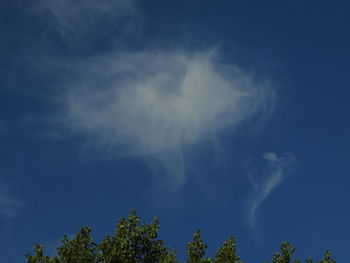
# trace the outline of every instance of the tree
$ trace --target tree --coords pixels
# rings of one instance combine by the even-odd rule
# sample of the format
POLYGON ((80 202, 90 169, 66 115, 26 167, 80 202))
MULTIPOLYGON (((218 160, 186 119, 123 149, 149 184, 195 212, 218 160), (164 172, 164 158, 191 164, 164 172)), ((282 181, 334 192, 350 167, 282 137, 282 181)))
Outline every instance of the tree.
MULTIPOLYGON (((117 225, 113 236, 107 235, 100 243, 96 243, 91 235, 91 228, 87 226, 82 228, 70 241, 67 236, 63 236, 62 243, 56 250, 56 255, 52 256, 45 255, 43 246, 39 244, 35 245, 33 255, 28 254, 24 255, 28 263, 179 263, 176 257, 176 251, 164 245, 164 242, 158 238, 159 222, 156 216, 151 223, 145 224, 141 224, 140 220, 135 210, 132 210, 127 218, 122 218, 117 225)), ((205 257, 206 250, 208 246, 202 239, 200 229, 194 233, 192 241, 187 244, 187 259, 186 263, 243 263, 237 254, 236 249, 236 240, 231 236, 218 250, 214 258, 205 257)), ((300 260, 291 261, 295 250, 288 242, 283 242, 280 248, 280 252, 275 254, 271 263, 300 263, 300 260)), ((327 250, 322 260, 317 263, 337 263, 331 256, 330 252, 327 250)), ((312 259, 308 258, 305 263, 313 263, 312 259)))

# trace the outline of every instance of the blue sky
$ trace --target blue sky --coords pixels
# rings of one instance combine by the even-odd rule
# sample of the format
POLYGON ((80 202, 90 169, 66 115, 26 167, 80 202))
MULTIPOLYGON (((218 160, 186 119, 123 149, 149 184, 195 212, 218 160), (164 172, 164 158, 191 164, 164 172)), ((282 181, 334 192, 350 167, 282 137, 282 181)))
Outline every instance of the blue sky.
POLYGON ((350 153, 349 90, 349 4, 343 1, 178 1, 103 0, 99 1, 33 0, 3 0, 0 5, 0 262, 24 262, 23 254, 31 251, 34 243, 42 243, 51 254, 64 234, 73 235, 83 225, 92 225, 96 239, 113 232, 116 221, 135 208, 144 222, 158 215, 161 223, 160 237, 177 250, 181 260, 185 259, 185 247, 195 229, 200 228, 209 247, 208 256, 212 256, 217 247, 232 234, 237 238, 239 252, 245 262, 262 262, 270 259, 282 241, 291 241, 297 248, 297 257, 320 257, 325 249, 330 249, 339 262, 345 262, 347 255, 350 213, 349 170, 350 153))

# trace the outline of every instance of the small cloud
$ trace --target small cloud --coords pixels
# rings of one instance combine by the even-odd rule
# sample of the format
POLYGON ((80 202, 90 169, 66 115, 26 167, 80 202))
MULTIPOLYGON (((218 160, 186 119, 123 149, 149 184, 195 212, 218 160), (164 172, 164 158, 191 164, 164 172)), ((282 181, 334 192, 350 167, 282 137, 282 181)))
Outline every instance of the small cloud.
POLYGON ((184 53, 164 53, 142 52, 111 56, 107 56, 84 67, 84 73, 67 88, 65 125, 73 130, 82 134, 95 135, 96 139, 109 145, 124 146, 123 151, 129 154, 151 154, 189 144, 210 137, 215 133, 227 128, 235 128, 243 120, 255 113, 260 113, 262 103, 269 99, 270 87, 263 87, 254 81, 252 77, 232 65, 223 65, 215 61, 214 55, 208 52, 193 55, 184 53))
POLYGON ((153 52, 146 51, 136 53, 121 53, 114 55, 104 56, 82 65, 82 70, 77 73, 77 79, 71 83, 67 89, 66 104, 63 121, 66 127, 77 134, 89 137, 95 144, 112 149, 116 156, 145 155, 152 155, 160 161, 161 165, 167 167, 172 176, 178 177, 175 181, 184 183, 184 177, 181 148, 205 140, 212 138, 224 130, 234 130, 244 121, 257 114, 264 115, 265 105, 274 103, 273 89, 255 81, 252 76, 244 72, 234 65, 223 64, 219 62, 217 54, 212 51, 193 53, 174 51, 153 52), (171 156, 176 156, 173 164, 171 156))
POLYGON ((280 156, 273 152, 267 152, 263 154, 262 158, 268 162, 268 166, 267 171, 260 182, 249 173, 248 178, 253 184, 255 190, 253 196, 248 204, 249 218, 250 225, 255 232, 257 231, 256 226, 256 218, 257 212, 267 198, 271 193, 287 176, 291 174, 296 163, 296 160, 292 154, 288 153, 284 154, 280 156))

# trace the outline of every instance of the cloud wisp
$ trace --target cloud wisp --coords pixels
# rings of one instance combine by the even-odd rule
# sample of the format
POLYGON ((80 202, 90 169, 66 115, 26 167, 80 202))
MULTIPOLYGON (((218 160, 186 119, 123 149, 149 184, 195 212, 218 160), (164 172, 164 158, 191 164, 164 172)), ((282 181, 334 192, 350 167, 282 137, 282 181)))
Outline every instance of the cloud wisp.
POLYGON ((293 155, 289 153, 279 156, 273 152, 267 152, 263 155, 263 159, 268 163, 267 171, 264 175, 261 181, 259 182, 253 177, 249 174, 249 178, 254 188, 254 194, 248 205, 249 221, 251 227, 255 232, 257 231, 256 224, 256 219, 257 213, 259 209, 271 193, 284 179, 290 175, 294 168, 296 163, 296 160, 293 155))
POLYGON ((4 217, 6 219, 11 219, 15 218, 18 214, 20 207, 21 209, 22 204, 17 197, 15 197, 9 190, 4 187, 0 187, 0 216, 4 217))
POLYGON ((101 0, 97 1, 89 0, 77 0, 73 1, 65 0, 38 0, 33 5, 33 9, 35 13, 46 19, 50 26, 55 29, 68 41, 79 39, 83 34, 97 34, 101 29, 102 25, 110 27, 127 27, 127 23, 122 22, 127 19, 129 26, 131 21, 129 21, 128 17, 133 17, 136 11, 133 0, 101 0))
POLYGON ((95 143, 112 149, 116 156, 145 155, 161 156, 161 163, 166 167, 171 167, 172 173, 180 184, 184 182, 183 171, 176 174, 174 167, 186 167, 182 163, 182 154, 175 151, 181 151, 182 147, 208 139, 226 129, 234 130, 240 123, 256 113, 262 113, 263 109, 267 103, 273 104, 273 90, 258 83, 250 75, 245 73, 235 66, 220 63, 218 57, 215 52, 209 51, 192 54, 178 51, 156 52, 145 51, 137 53, 124 53, 102 57, 86 63, 80 66, 79 77, 70 84, 67 90, 65 115, 64 124, 77 134, 89 136, 95 143), (179 156, 176 161, 178 164, 169 164, 171 157, 166 158, 168 152, 170 156, 179 156))

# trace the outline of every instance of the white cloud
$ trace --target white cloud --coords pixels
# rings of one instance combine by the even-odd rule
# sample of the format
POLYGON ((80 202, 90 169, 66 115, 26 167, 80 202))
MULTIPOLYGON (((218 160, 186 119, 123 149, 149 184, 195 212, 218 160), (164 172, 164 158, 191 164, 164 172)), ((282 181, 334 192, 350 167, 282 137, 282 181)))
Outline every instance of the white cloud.
POLYGON ((260 182, 257 182, 256 178, 252 178, 251 174, 248 175, 249 179, 253 184, 255 191, 252 199, 250 200, 248 208, 249 210, 249 219, 251 227, 256 231, 256 215, 258 210, 262 205, 267 198, 271 193, 292 171, 296 163, 296 161, 293 155, 289 153, 285 154, 280 157, 274 152, 265 152, 262 158, 268 162, 267 174, 265 174, 260 182))
POLYGON ((268 97, 268 88, 259 86, 251 77, 234 66, 221 64, 215 61, 214 55, 209 52, 192 55, 181 53, 162 53, 143 52, 103 58, 88 65, 78 81, 73 84, 68 91, 67 102, 67 124, 75 131, 96 136, 100 141, 115 146, 123 146, 127 154, 152 154, 176 147, 180 147, 206 138, 217 132, 229 127, 234 128, 243 120, 260 109, 259 107, 268 97))
POLYGON ((235 66, 220 63, 216 54, 212 51, 202 52, 194 54, 178 51, 150 52, 126 53, 101 57, 81 64, 77 79, 70 84, 67 90, 65 115, 64 119, 65 125, 78 134, 88 136, 93 142, 110 149, 118 156, 141 155, 154 155, 175 179, 179 182, 184 182, 184 164, 180 164, 182 157, 181 148, 212 137, 225 129, 234 129, 242 122, 254 114, 263 112, 268 104, 273 105, 273 90, 256 82, 251 75, 245 73, 235 66), (173 158, 166 156, 177 156, 174 164, 170 164, 173 158))

